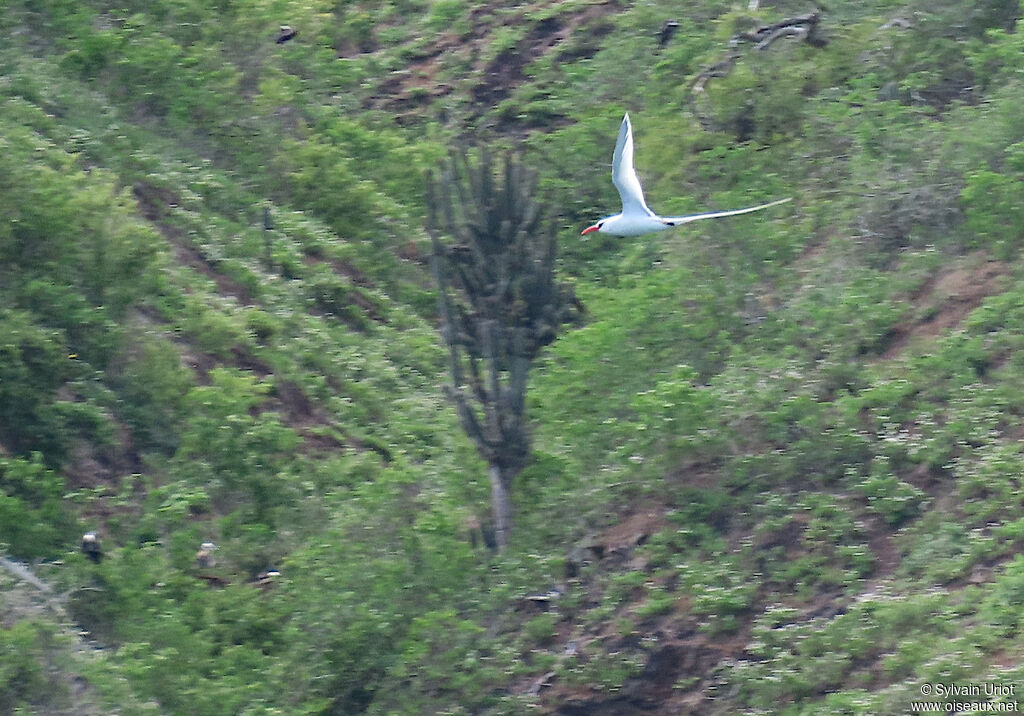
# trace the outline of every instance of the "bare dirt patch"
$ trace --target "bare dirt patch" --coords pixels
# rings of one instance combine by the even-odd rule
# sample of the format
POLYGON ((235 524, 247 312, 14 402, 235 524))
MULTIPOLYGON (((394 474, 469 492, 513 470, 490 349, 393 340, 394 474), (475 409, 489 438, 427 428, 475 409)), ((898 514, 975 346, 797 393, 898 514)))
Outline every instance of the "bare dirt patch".
POLYGON ((538 5, 520 7, 516 16, 502 20, 503 5, 485 4, 475 8, 470 16, 471 29, 462 35, 452 31, 443 33, 408 62, 405 69, 393 73, 378 86, 367 105, 394 113, 399 124, 415 122, 415 115, 437 100, 455 92, 458 86, 464 87, 478 115, 494 107, 528 79, 525 69, 532 61, 556 51, 559 61, 572 61, 593 56, 599 49, 597 39, 611 31, 612 25, 603 18, 623 9, 616 0, 598 4, 585 5, 535 19, 528 15, 541 9, 538 5), (491 48, 496 30, 526 26, 522 38, 513 45, 495 53, 491 48), (445 67, 454 59, 460 60, 467 70, 457 75, 445 67))
POLYGON ((881 358, 886 360, 900 356, 913 342, 943 334, 954 328, 987 297, 999 293, 1008 270, 1005 263, 997 261, 987 261, 971 266, 958 266, 938 274, 924 285, 910 300, 914 310, 911 318, 897 326, 889 346, 881 358))

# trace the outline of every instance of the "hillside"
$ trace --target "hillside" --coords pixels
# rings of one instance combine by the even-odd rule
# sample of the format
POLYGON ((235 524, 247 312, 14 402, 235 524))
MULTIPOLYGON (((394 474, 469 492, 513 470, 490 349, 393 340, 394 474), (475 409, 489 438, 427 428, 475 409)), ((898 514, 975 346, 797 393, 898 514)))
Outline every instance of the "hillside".
MULTIPOLYGON (((574 0, 513 5, 445 0, 366 2, 12 0, 0 6, 6 42, 0 44, 0 649, 0 714, 565 714, 906 714, 928 684, 1015 684, 1022 681, 1024 420, 1024 258, 1024 84, 1020 3, 1002 0, 809 4, 574 0), (528 397, 534 453, 513 486, 514 536, 500 555, 477 543, 489 520, 487 472, 441 389, 448 379, 428 261, 424 177, 455 145, 513 149, 540 174, 540 198, 558 230, 558 272, 587 308, 582 325, 567 328, 533 366, 528 397), (607 172, 618 123, 628 110, 636 131, 636 162, 652 208, 674 215, 793 198, 769 211, 628 239, 578 232, 620 206, 607 172), (83 532, 98 533, 105 557, 95 564, 78 551, 83 532), (274 42, 283 24, 299 31, 288 42, 274 42)), ((974 701, 1016 703, 1006 690, 974 701)))

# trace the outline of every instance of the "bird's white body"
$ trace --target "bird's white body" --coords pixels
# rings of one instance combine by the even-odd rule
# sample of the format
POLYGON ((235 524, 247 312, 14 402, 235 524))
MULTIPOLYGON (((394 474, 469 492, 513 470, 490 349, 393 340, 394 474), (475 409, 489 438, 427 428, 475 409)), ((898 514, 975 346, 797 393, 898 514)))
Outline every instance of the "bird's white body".
POLYGON ((622 212, 606 218, 583 230, 582 235, 596 231, 617 236, 636 236, 666 230, 675 226, 699 220, 731 216, 754 212, 791 201, 787 198, 765 204, 741 209, 707 213, 677 217, 660 217, 648 208, 644 199, 642 187, 636 174, 633 162, 634 149, 631 124, 627 113, 621 124, 613 156, 612 179, 622 201, 622 212))

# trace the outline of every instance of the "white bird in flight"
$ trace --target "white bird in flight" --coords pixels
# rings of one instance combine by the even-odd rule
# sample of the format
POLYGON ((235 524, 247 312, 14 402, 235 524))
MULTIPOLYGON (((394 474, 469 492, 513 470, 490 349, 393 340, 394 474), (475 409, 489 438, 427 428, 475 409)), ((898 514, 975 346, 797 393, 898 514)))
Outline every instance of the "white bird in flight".
POLYGON ((758 211, 790 201, 791 197, 756 206, 740 209, 676 217, 659 217, 646 206, 641 185, 635 171, 633 160, 634 147, 630 119, 626 113, 621 124, 613 157, 612 180, 620 195, 622 203, 622 212, 606 218, 583 230, 581 236, 596 231, 617 236, 635 236, 667 230, 672 227, 699 220, 731 216, 758 211))

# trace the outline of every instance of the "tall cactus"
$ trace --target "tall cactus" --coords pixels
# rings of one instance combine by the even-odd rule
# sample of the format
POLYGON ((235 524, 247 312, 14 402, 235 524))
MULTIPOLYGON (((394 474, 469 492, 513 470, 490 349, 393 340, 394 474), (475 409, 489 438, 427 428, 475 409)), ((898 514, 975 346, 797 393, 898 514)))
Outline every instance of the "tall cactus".
POLYGON ((433 246, 431 269, 440 293, 441 334, 449 349, 450 384, 444 389, 455 404, 463 428, 489 466, 496 539, 499 549, 506 546, 511 528, 510 486, 528 461, 531 439, 525 416, 525 396, 530 365, 542 348, 554 341, 561 326, 574 318, 580 306, 570 288, 554 280, 556 242, 551 226, 542 220, 540 207, 534 199, 536 176, 508 155, 500 164, 484 149, 476 162, 470 161, 465 152, 454 152, 436 177, 427 177, 428 230, 433 246), (441 236, 451 236, 455 243, 444 243, 441 236))

